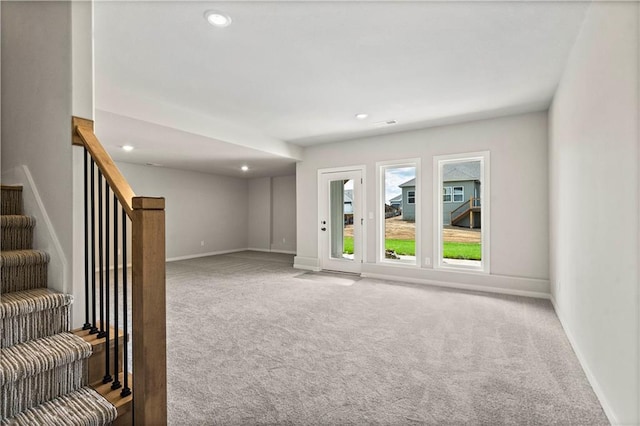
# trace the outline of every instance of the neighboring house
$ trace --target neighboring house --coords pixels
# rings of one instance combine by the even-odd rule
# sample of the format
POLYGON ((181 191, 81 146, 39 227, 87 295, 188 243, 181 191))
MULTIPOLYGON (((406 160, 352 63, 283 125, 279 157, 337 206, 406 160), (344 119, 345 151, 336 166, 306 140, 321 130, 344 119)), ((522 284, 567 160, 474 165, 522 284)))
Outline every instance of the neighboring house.
POLYGON ((475 228, 480 228, 481 217, 480 182, 480 162, 476 161, 445 165, 443 169, 443 224, 475 228))
POLYGON ((414 178, 398 186, 402 189, 401 199, 402 201, 402 216, 403 220, 410 221, 415 221, 415 207, 416 199, 415 182, 415 178, 414 178))
POLYGON ((402 194, 400 194, 394 197, 389 200, 389 204, 390 206, 399 210, 403 209, 402 208, 402 194))
POLYGON ((344 211, 343 209, 344 217, 344 225, 353 223, 353 189, 349 189, 344 191, 344 211))
MULTIPOLYGON (((481 209, 480 190, 480 162, 476 161, 446 165, 443 170, 443 224, 476 228, 480 228, 481 209)), ((398 186, 402 189, 401 199, 403 220, 415 220, 415 179, 412 179, 398 186)))
POLYGON ((344 193, 344 214, 353 214, 353 190, 345 190, 344 193))

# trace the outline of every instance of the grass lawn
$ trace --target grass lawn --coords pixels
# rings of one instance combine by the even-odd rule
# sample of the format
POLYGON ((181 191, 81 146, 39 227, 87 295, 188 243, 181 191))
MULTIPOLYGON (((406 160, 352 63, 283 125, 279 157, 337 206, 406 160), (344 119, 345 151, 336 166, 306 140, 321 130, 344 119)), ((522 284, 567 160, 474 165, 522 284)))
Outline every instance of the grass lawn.
MULTIPOLYGON (((481 243, 476 243, 444 242, 443 258, 456 259, 481 260, 481 243)), ((385 242, 385 248, 388 250, 394 250, 398 255, 415 256, 415 244, 414 240, 409 240, 387 239, 385 242)), ((353 237, 344 237, 344 252, 348 254, 353 254, 353 237)))
POLYGON ((411 256, 415 256, 415 240, 387 239, 385 242, 385 250, 393 250, 399 255, 411 256))
POLYGON ((354 247, 353 237, 344 237, 344 241, 343 252, 347 254, 353 254, 353 245, 354 247))
POLYGON ((444 242, 443 253, 443 258, 455 259, 481 260, 481 244, 479 243, 446 242, 444 242))

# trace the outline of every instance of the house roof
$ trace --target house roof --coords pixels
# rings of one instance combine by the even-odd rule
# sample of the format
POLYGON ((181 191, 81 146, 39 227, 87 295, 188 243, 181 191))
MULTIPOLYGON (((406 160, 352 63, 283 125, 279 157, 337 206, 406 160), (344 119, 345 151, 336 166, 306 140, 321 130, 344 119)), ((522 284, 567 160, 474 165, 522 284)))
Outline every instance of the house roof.
POLYGON ((404 184, 399 185, 400 188, 409 187, 415 187, 415 178, 414 178, 410 180, 403 183, 404 184))
POLYGON ((480 161, 472 161, 468 162, 451 164, 446 164, 443 168, 443 181, 455 181, 480 180, 480 161))
POLYGON ((402 194, 400 194, 394 197, 389 200, 390 203, 395 202, 401 202, 402 200, 402 194))
MULTIPOLYGON (((457 181, 480 180, 480 161, 471 161, 469 162, 450 164, 445 165, 443 169, 443 181, 446 182, 457 181)), ((415 187, 415 177, 399 185, 400 188, 411 187, 415 187)), ((401 194, 399 199, 401 201, 401 194)))

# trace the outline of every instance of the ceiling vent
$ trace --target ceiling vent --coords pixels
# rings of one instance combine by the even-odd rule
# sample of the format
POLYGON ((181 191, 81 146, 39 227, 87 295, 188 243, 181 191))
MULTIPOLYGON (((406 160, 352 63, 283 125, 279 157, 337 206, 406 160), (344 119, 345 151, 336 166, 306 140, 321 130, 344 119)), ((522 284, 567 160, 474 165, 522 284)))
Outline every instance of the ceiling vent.
POLYGON ((397 121, 395 120, 388 120, 386 121, 376 122, 372 125, 380 127, 393 125, 397 124, 397 121))

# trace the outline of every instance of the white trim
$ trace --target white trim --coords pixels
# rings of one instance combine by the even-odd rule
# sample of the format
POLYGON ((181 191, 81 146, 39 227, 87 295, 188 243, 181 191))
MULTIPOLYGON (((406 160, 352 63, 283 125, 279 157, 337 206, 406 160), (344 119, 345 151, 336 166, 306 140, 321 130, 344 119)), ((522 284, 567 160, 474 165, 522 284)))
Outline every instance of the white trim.
POLYGON ((170 262, 190 259, 197 258, 212 256, 226 254, 240 252, 250 250, 246 248, 241 248, 239 249, 223 250, 205 253, 201 253, 189 255, 167 258, 165 262, 170 262))
POLYGON ((296 269, 308 270, 312 271, 317 272, 321 271, 319 260, 319 258, 296 256, 294 259, 294 263, 293 267, 296 269))
MULTIPOLYGON (((269 251, 273 253, 287 254, 296 255, 297 253, 297 251, 286 250, 272 249, 269 251)), ((251 250, 253 249, 249 249, 247 250, 251 250)))
MULTIPOLYGON (((405 277, 394 275, 381 274, 377 273, 363 272, 360 276, 367 278, 379 279, 389 281, 403 282, 441 287, 483 292, 512 295, 543 299, 550 299, 550 294, 546 293, 522 290, 494 287, 482 285, 466 284, 419 278, 405 277)), ((520 278, 524 280, 533 280, 526 278, 520 278)))
POLYGON ((550 298, 552 305, 567 338, 583 370, 609 421, 613 425, 617 425, 621 424, 618 420, 606 396, 606 395, 595 376, 592 372, 577 344, 573 334, 566 324, 563 316, 560 312, 556 303, 555 299, 552 294, 550 298))
POLYGON ((377 217, 375 217, 376 223, 376 254, 375 263, 385 265, 398 265, 400 262, 385 259, 384 252, 383 236, 385 235, 385 211, 384 207, 386 203, 385 194, 385 173, 382 171, 390 168, 415 167, 415 198, 419 198, 420 203, 414 203, 415 213, 415 262, 409 263, 404 262, 400 263, 403 267, 420 268, 422 265, 421 234, 422 210, 423 191, 421 191, 421 157, 404 159, 380 161, 375 163, 376 171, 376 209, 377 217))
POLYGON ((328 168, 322 168, 318 169, 318 178, 321 174, 330 173, 345 172, 362 170, 364 172, 366 169, 366 165, 362 164, 361 165, 347 166, 328 168))
MULTIPOLYGON (((317 182, 318 212, 321 213, 327 206, 328 201, 323 198, 325 194, 322 182, 323 175, 356 172, 360 173, 360 183, 354 180, 354 191, 353 202, 359 211, 353 211, 355 225, 357 212, 360 214, 361 224, 360 234, 359 238, 360 242, 360 249, 358 255, 360 258, 360 265, 367 262, 367 221, 365 220, 366 194, 366 165, 362 164, 360 165, 347 166, 328 168, 319 168, 317 171, 317 182), (356 194, 360 197, 360 205, 358 206, 356 194), (358 191, 355 185, 361 185, 358 191)), ((318 217, 318 228, 317 247, 318 251, 317 266, 312 266, 313 268, 328 269, 322 264, 323 254, 323 242, 326 238, 321 230, 320 217, 318 217)), ((358 243, 355 233, 355 226, 354 227, 354 252, 355 254, 358 243)), ((330 231, 330 221, 328 218, 326 226, 330 231)))
POLYGON ((295 255, 298 253, 295 251, 285 250, 273 249, 253 248, 249 247, 244 250, 250 251, 265 252, 272 253, 291 254, 295 255))
POLYGON ((487 151, 433 156, 433 199, 434 205, 433 240, 434 270, 462 270, 469 271, 474 270, 479 273, 490 274, 490 234, 490 217, 491 213, 490 204, 490 152, 487 151), (482 201, 481 228, 481 268, 474 268, 469 266, 463 267, 456 265, 443 265, 442 251, 443 243, 442 239, 443 215, 443 166, 448 163, 466 161, 480 161, 481 166, 480 175, 481 186, 480 197, 482 201))

